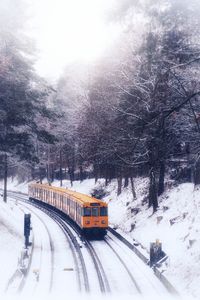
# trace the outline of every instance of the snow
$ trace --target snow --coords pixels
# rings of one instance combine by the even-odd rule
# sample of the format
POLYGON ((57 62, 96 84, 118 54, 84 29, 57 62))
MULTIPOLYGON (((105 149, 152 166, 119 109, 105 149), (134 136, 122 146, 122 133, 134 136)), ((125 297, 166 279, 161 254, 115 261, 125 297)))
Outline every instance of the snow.
POLYGON ((8 282, 8 278, 12 276, 14 272, 17 268, 18 257, 20 256, 21 246, 23 242, 23 233, 22 229, 23 229, 20 225, 23 220, 23 214, 17 206, 12 204, 8 206, 0 200, 0 264, 2 272, 0 273, 4 276, 0 276, 0 291, 4 291, 8 282), (13 249, 18 249, 14 252, 13 249))
MULTIPOLYGON (((169 257, 167 264, 163 266, 163 271, 165 275, 181 294, 181 299, 185 297, 187 299, 199 298, 200 294, 200 289, 199 285, 200 277, 200 270, 199 266, 200 258, 200 237, 199 233, 200 227, 200 216, 199 212, 200 204, 200 189, 196 188, 190 183, 181 184, 177 186, 170 185, 159 200, 159 210, 154 214, 152 214, 152 208, 149 209, 147 203, 143 203, 148 189, 148 180, 145 178, 135 178, 135 184, 137 199, 133 200, 130 186, 123 189, 121 195, 117 196, 117 183, 114 179, 106 188, 102 179, 95 184, 94 179, 89 179, 82 182, 74 182, 72 188, 69 181, 64 181, 63 186, 83 193, 90 194, 93 189, 101 186, 106 190, 107 194, 104 199, 109 204, 109 213, 110 225, 119 229, 116 229, 130 240, 137 240, 142 246, 148 256, 150 242, 154 241, 158 238, 162 243, 162 247, 169 257), (139 212, 135 213, 134 208, 139 208, 139 212)), ((1 249, 0 254, 0 264, 3 268, 4 274, 0 276, 0 291, 4 291, 6 285, 8 280, 13 273, 17 266, 17 263, 23 243, 23 233, 22 229, 23 217, 23 212, 17 203, 10 202, 6 204, 0 201, 0 245, 1 249)), ((9 190, 19 191, 23 193, 27 193, 27 183, 18 184, 16 179, 13 180, 9 179, 9 190)), ((61 264, 62 256, 60 252, 59 260, 61 264)), ((60 186, 58 181, 53 184, 60 186)), ((2 183, 0 183, 0 188, 2 188, 2 183)))
POLYGON ((51 218, 44 213, 36 209, 31 206, 26 205, 27 209, 30 209, 31 215, 31 223, 34 230, 34 249, 32 257, 31 265, 32 275, 27 277, 29 282, 26 282, 25 288, 23 290, 22 295, 27 296, 31 293, 33 295, 37 298, 44 294, 48 294, 50 287, 52 283, 52 290, 59 295, 66 292, 66 287, 71 294, 73 290, 76 290, 76 283, 75 276, 74 272, 69 273, 64 271, 66 268, 70 268, 74 269, 74 264, 70 249, 63 234, 60 229, 51 218), (39 282, 38 284, 36 278, 37 274, 37 270, 39 270, 39 282), (53 248, 54 252, 51 252, 51 247, 53 248))
MULTIPOLYGON (((19 182, 17 178, 15 176, 14 178, 10 177, 9 177, 7 182, 8 186, 8 190, 15 191, 22 193, 23 193, 27 194, 28 192, 28 186, 27 182, 19 182)), ((3 189, 3 181, 0 181, 0 189, 3 189)))
MULTIPOLYGON (((72 188, 67 180, 63 185, 78 192, 90 194, 94 188, 103 187, 106 191, 108 195, 103 199, 109 204, 109 217, 110 225, 118 229, 119 232, 142 245, 143 250, 148 256, 150 243, 158 239, 162 242, 162 248, 169 257, 163 270, 165 275, 176 288, 182 296, 200 298, 200 289, 199 285, 200 277, 200 270, 199 266, 200 260, 200 216, 199 212, 200 206, 200 189, 194 187, 193 183, 186 183, 175 186, 169 182, 169 185, 164 194, 159 199, 159 210, 154 214, 152 214, 152 208, 149 209, 147 204, 141 205, 147 194, 148 188, 148 178, 136 178, 134 182, 137 196, 137 200, 133 200, 131 187, 124 188, 121 195, 117 196, 117 183, 115 179, 106 187, 102 178, 95 184, 94 179, 89 179, 82 182, 74 181, 72 188), (138 208, 141 210, 135 215, 133 208, 138 208), (174 221, 173 225, 170 225, 170 221, 174 221)), ((59 181, 54 184, 59 186, 59 181)))

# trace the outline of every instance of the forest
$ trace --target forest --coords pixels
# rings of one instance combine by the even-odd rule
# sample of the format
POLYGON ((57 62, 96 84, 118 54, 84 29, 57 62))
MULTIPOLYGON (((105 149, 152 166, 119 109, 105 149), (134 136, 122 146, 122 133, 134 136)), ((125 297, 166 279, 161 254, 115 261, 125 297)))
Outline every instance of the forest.
MULTIPOLYGON (((57 82, 53 84, 37 75, 34 69, 35 50, 32 41, 25 37, 21 23, 14 21, 5 27, 8 22, 1 15, 0 22, 0 101, 0 175, 4 182, 4 201, 6 201, 7 176, 17 176, 22 180, 35 180, 42 181, 46 177, 50 185, 55 178, 60 180, 60 186, 65 178, 70 179, 72 186, 74 180, 83 180, 87 178, 104 178, 107 185, 114 177, 118 183, 118 195, 130 182, 135 199, 134 177, 144 176, 149 178, 149 186, 148 203, 155 213, 158 206, 158 196, 164 192, 168 180, 172 179, 176 182, 193 182, 200 185, 200 22, 198 1, 163 0, 149 1, 123 1, 109 14, 109 21, 119 25, 120 31, 119 37, 97 62, 90 64, 72 63, 66 66, 64 72, 57 82)), ((21 19, 26 18, 19 4, 17 12, 21 19)))

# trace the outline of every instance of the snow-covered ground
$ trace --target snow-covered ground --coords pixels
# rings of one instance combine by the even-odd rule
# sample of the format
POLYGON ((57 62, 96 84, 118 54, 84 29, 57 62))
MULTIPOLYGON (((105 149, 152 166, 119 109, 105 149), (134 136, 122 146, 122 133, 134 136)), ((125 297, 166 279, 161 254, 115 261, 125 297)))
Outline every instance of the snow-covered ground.
MULTIPOLYGON (((133 200, 130 186, 124 189, 121 195, 117 196, 116 182, 114 179, 106 188, 103 180, 99 180, 96 185, 93 179, 83 181, 82 183, 75 181, 72 188, 67 180, 62 184, 67 187, 83 193, 90 194, 95 187, 104 187, 107 193, 104 199, 109 205, 109 212, 110 224, 118 228, 122 232, 132 238, 138 240, 149 252, 149 244, 156 239, 161 240, 163 249, 169 256, 168 264, 165 268, 164 273, 180 293, 188 299, 195 297, 197 300, 200 296, 200 289, 199 285, 200 277, 200 270, 199 266, 200 260, 200 216, 199 212, 200 204, 200 190, 196 188, 190 183, 169 187, 165 193, 159 200, 159 208, 157 212, 152 215, 152 208, 148 209, 148 205, 142 203, 147 193, 148 185, 148 180, 145 178, 136 178, 135 184, 137 199, 133 200), (139 212, 136 214, 134 208, 138 208, 139 212)), ((13 248, 20 249, 23 238, 20 213, 16 213, 17 206, 4 204, 2 200, 0 203, 0 233, 1 237, 0 242, 1 251, 0 260, 0 264, 4 263, 7 275, 12 272, 17 259, 17 253, 12 251, 13 248), (9 265, 5 260, 9 252, 9 265)), ((27 184, 18 184, 16 179, 13 182, 9 179, 9 189, 27 193, 27 184)), ((0 278, 0 287, 4 285, 3 279, 0 278)), ((59 181, 53 184, 59 186, 59 181)), ((0 188, 2 187, 0 182, 0 188)))
MULTIPOLYGON (((136 178, 135 184, 137 199, 133 201, 133 198, 130 186, 124 189, 119 197, 117 194, 117 183, 114 179, 106 188, 103 180, 99 180, 96 185, 93 179, 83 181, 82 183, 75 181, 72 188, 69 182, 65 182, 63 185, 80 192, 90 194, 94 188, 102 187, 106 189, 107 195, 104 199, 109 205, 109 214, 110 224, 118 228, 124 233, 141 243, 145 247, 147 252, 149 252, 150 243, 158 239, 162 242, 162 247, 169 257, 164 273, 171 282, 181 294, 187 297, 191 297, 200 298, 200 288, 199 284, 200 280, 200 189, 194 187, 193 183, 187 183, 174 187, 175 186, 168 187, 165 193, 159 199, 159 208, 157 212, 152 215, 152 208, 148 209, 147 203, 141 205, 147 194, 148 188, 148 180, 145 178, 136 178), (134 208, 138 208, 139 212, 136 214, 134 208)), ((54 184, 59 185, 59 181, 54 184)))
POLYGON ((18 258, 20 257, 20 253, 22 248, 23 240, 23 226, 20 225, 23 224, 23 215, 19 208, 15 204, 8 205, 0 201, 0 269, 1 267, 0 275, 1 273, 0 280, 0 291, 5 290, 7 283, 8 279, 12 276, 14 271, 17 267, 18 258))

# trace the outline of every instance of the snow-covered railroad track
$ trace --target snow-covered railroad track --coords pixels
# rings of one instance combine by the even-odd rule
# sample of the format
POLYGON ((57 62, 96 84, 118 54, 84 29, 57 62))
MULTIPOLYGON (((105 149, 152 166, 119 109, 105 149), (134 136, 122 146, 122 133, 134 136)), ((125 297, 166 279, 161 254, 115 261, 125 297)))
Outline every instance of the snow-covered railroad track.
POLYGON ((106 275, 104 269, 100 260, 98 256, 91 243, 85 239, 84 238, 84 242, 92 258, 98 278, 101 292, 104 293, 110 293, 111 291, 107 276, 106 275))
MULTIPOLYGON (((106 293, 111 292, 118 295, 120 294, 137 295, 141 294, 148 297, 149 294, 156 297, 160 297, 169 295, 166 289, 163 285, 154 275, 152 270, 139 259, 131 249, 110 232, 109 231, 104 240, 98 241, 87 241, 84 237, 80 237, 80 232, 77 231, 76 227, 73 227, 69 220, 46 206, 45 207, 31 202, 31 204, 42 210, 57 222, 61 228, 65 231, 73 246, 77 250, 76 255, 76 260, 78 261, 77 272, 76 271, 79 283, 79 290, 89 292, 97 292, 106 293), (79 252, 82 254, 77 254, 79 252)), ((27 200, 26 196, 20 196, 20 199, 27 200)))
POLYGON ((117 256, 119 260, 125 268, 129 274, 133 278, 132 282, 136 285, 137 290, 143 295, 149 296, 149 294, 156 297, 160 296, 169 295, 169 293, 166 288, 153 274, 153 270, 143 263, 140 258, 136 256, 134 252, 125 245, 120 239, 115 236, 109 231, 105 238, 105 242, 109 247, 117 256))
MULTIPOLYGON (((21 251, 21 257, 18 258, 18 264, 17 269, 13 272, 12 276, 8 279, 7 284, 5 289, 5 293, 10 293, 14 294, 19 293, 23 290, 29 270, 30 264, 32 259, 34 240, 34 234, 32 234, 31 251, 30 249, 28 250, 21 251)), ((19 209, 23 212, 21 213, 25 213, 24 209, 22 208, 19 209)))
POLYGON ((55 222, 59 225, 64 232, 67 239, 70 245, 75 263, 77 271, 77 278, 79 287, 79 291, 85 290, 85 292, 89 292, 90 290, 89 284, 87 271, 83 255, 80 248, 80 245, 77 239, 78 239, 78 235, 72 231, 69 227, 56 213, 51 211, 46 208, 42 208, 42 210, 46 213, 52 218, 53 218, 55 222))
MULTIPOLYGON (((73 242, 74 243, 78 253, 82 268, 82 272, 84 281, 85 291, 89 293, 90 289, 86 265, 82 252, 80 249, 80 245, 77 241, 79 238, 80 233, 74 225, 69 221, 65 218, 64 221, 59 214, 54 211, 53 211, 47 207, 41 209, 47 212, 46 213, 50 215, 54 220, 60 224, 64 231, 68 234, 70 238, 73 242)), ((88 240, 83 237, 81 239, 85 246, 94 265, 99 284, 100 291, 103 293, 108 293, 110 292, 110 288, 108 280, 101 262, 96 253, 92 245, 88 240)))
MULTIPOLYGON (((40 209, 51 217, 61 228, 65 233, 73 253, 74 260, 77 267, 77 276, 79 288, 80 292, 81 291, 85 290, 85 292, 90 292, 90 288, 86 265, 82 252, 83 249, 80 248, 80 243, 77 241, 80 240, 79 233, 72 223, 69 224, 67 220, 63 220, 59 214, 46 206, 45 207, 32 202, 31 203, 32 205, 40 209)), ((100 292, 105 293, 110 293, 110 286, 103 267, 101 262, 96 253, 91 243, 84 238, 81 238, 84 245, 87 250, 87 255, 89 255, 93 265, 95 269, 96 275, 98 279, 100 292)), ((14 197, 22 201, 27 201, 26 197, 18 195, 14 197)))
POLYGON ((76 273, 77 282, 78 286, 78 290, 81 291, 89 292, 90 290, 87 271, 85 264, 85 262, 81 251, 79 242, 78 241, 78 234, 72 231, 66 223, 61 218, 58 214, 51 210, 46 207, 44 207, 32 202, 29 202, 25 196, 17 195, 12 195, 13 198, 19 200, 22 206, 23 205, 28 206, 29 211, 34 211, 30 208, 33 207, 43 212, 56 222, 61 229, 64 233, 70 248, 73 257, 76 273))
MULTIPOLYGON (((46 231, 48 238, 47 244, 48 242, 50 249, 50 259, 51 263, 50 274, 49 286, 48 291, 51 292, 52 288, 53 280, 54 262, 54 244, 53 239, 49 230, 46 224, 42 218, 36 211, 31 208, 30 209, 30 205, 22 204, 20 202, 20 206, 22 206, 26 208, 30 213, 31 211, 32 216, 34 215, 43 225, 46 231)), ((40 249, 41 247, 40 256, 40 269, 36 271, 38 271, 38 277, 41 272, 40 271, 42 265, 42 261, 44 253, 43 249, 43 245, 41 243, 40 249)), ((35 248, 34 246, 33 249, 33 253, 34 255, 35 248)), ((21 287, 21 291, 23 288, 24 287, 21 287)), ((38 280, 39 282, 39 277, 38 280)), ((37 274, 36 275, 37 277, 37 274)))
MULTIPOLYGON (((83 290, 83 285, 84 287, 86 292, 90 292, 90 287, 86 265, 82 252, 83 248, 81 251, 82 245, 77 241, 80 240, 80 233, 81 232, 77 231, 77 228, 73 226, 73 224, 69 222, 65 219, 64 221, 59 214, 54 211, 53 211, 47 207, 43 207, 39 206, 37 207, 41 209, 51 216, 67 234, 67 238, 71 237, 70 238, 76 249, 78 254, 78 259, 80 262, 81 267, 79 268, 78 267, 79 281, 80 285, 79 286, 80 291, 83 290), (80 268, 82 271, 83 272, 80 272, 80 268), (83 277, 82 279, 80 278, 83 277)), ((105 272, 101 263, 97 255, 90 242, 86 240, 86 239, 82 237, 81 240, 85 246, 94 265, 98 280, 99 284, 100 291, 103 293, 110 292, 110 289, 107 277, 106 278, 105 272)), ((32 205, 36 205, 38 204, 34 204, 32 205)))
POLYGON ((104 240, 109 247, 110 247, 117 257, 121 263, 124 267, 128 274, 130 278, 133 283, 134 287, 137 289, 138 293, 141 293, 141 291, 134 277, 133 276, 133 275, 130 270, 127 266, 123 259, 121 257, 114 248, 109 242, 106 237, 104 240))
MULTIPOLYGON (((18 292, 22 293, 22 292, 26 291, 26 287, 27 285, 30 291, 30 283, 31 281, 32 291, 33 294, 37 293, 37 290, 40 290, 40 286, 42 281, 42 290, 46 290, 47 292, 51 292, 53 280, 54 260, 54 248, 53 239, 49 230, 46 224, 40 214, 29 205, 23 202, 20 202, 20 206, 23 210, 29 211, 32 215, 32 219, 33 223, 37 223, 37 226, 34 226, 34 244, 32 245, 32 249, 29 266, 26 273, 23 277, 18 289, 18 292), (48 266, 48 271, 46 276, 46 266, 48 266), (41 280, 42 276, 46 278, 46 280, 41 280), (30 274, 30 269, 34 271, 30 274), (45 283, 46 286, 44 286, 44 281, 45 283), (28 280, 30 282, 27 284, 28 280)), ((16 200, 21 199, 13 194, 12 198, 16 200)))

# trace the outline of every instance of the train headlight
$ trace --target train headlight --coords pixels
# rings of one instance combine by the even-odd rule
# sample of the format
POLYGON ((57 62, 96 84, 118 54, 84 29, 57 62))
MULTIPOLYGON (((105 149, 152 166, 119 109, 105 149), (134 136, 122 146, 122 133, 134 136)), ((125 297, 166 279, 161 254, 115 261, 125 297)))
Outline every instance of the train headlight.
POLYGON ((101 222, 102 224, 106 224, 105 220, 102 220, 101 222))

